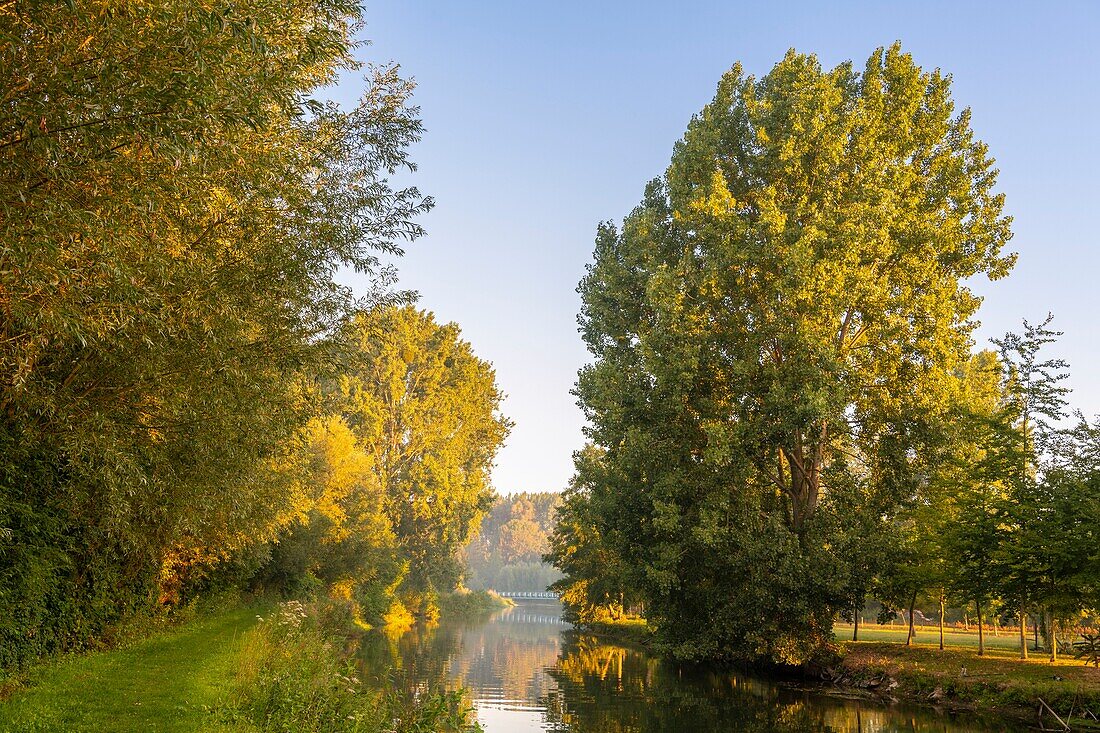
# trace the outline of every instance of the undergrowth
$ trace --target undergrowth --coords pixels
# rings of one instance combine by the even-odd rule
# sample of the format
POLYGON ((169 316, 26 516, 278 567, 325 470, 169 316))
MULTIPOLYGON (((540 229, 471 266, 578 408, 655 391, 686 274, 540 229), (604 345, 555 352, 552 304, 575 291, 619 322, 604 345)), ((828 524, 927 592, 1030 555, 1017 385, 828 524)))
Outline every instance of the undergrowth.
POLYGON ((360 681, 350 656, 356 644, 347 637, 346 613, 330 601, 308 605, 292 600, 277 607, 246 634, 242 644, 234 690, 220 714, 229 720, 244 719, 266 733, 460 733, 480 730, 471 718, 460 692, 426 692, 410 695, 369 689, 360 681))

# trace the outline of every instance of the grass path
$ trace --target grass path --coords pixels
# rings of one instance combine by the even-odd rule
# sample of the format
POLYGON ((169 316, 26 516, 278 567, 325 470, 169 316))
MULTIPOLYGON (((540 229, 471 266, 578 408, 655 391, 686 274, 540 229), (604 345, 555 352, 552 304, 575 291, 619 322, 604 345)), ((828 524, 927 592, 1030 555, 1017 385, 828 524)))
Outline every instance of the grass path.
POLYGON ((30 687, 0 704, 0 733, 190 733, 198 731, 216 733, 245 733, 252 728, 220 723, 207 709, 219 702, 231 686, 241 633, 255 623, 255 610, 245 608, 224 612, 201 619, 174 630, 162 632, 122 649, 68 658, 39 668, 30 674, 30 687))

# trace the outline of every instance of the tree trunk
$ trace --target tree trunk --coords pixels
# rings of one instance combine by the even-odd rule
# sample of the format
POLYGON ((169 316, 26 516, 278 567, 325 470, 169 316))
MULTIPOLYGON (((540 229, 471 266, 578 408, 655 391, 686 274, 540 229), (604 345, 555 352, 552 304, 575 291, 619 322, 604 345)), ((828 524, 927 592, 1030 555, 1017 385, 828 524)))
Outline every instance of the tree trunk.
POLYGON ((911 598, 911 601, 909 605, 909 615, 908 632, 906 644, 907 646, 911 646, 914 636, 914 612, 917 593, 914 591, 911 598))
POLYGON ((941 651, 945 649, 944 638, 945 603, 945 594, 941 591, 939 602, 939 648, 941 651))
POLYGON ((856 608, 853 614, 853 632, 852 641, 858 641, 858 637, 860 620, 860 616, 861 608, 856 608))
POLYGON ((1019 630, 1020 652, 1020 658, 1024 660, 1028 659, 1028 654, 1026 634, 1026 623, 1027 615, 1025 610, 1022 607, 1019 612, 1019 630))
POLYGON ((968 632, 969 630, 969 616, 968 609, 964 609, 964 630, 968 632))
POLYGON ((1054 624, 1054 619, 1052 613, 1048 607, 1045 612, 1045 624, 1048 637, 1048 643, 1050 655, 1049 659, 1052 663, 1057 661, 1057 639, 1054 624))
POLYGON ((985 649, 984 642, 984 630, 982 612, 980 601, 975 601, 976 607, 979 643, 978 650, 978 656, 984 656, 985 649))

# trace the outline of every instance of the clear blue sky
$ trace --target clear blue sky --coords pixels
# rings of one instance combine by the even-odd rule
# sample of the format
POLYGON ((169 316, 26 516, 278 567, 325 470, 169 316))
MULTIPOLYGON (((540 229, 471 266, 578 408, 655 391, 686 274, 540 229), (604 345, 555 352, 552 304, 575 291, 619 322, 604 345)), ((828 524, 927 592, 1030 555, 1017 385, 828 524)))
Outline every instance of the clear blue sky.
MULTIPOLYGON (((661 174, 691 115, 711 99, 718 77, 739 59, 749 72, 762 76, 790 48, 816 53, 828 67, 852 58, 860 65, 874 48, 899 39, 920 64, 953 73, 956 104, 973 108, 973 126, 997 159, 1021 260, 1009 279, 977 286, 985 296, 980 341, 1052 311, 1064 336, 1057 351, 1073 364, 1074 405, 1090 413, 1100 412, 1100 329, 1097 318, 1100 241, 1094 221, 1100 206, 1098 121, 1100 3, 925 2, 805 3, 754 2, 419 2, 380 0, 367 5, 365 61, 396 61, 420 84, 416 95, 428 133, 412 153, 421 167, 414 180, 438 205, 423 221, 429 232, 399 262, 403 286, 421 292, 421 304, 443 321, 457 321, 478 354, 494 363, 515 429, 499 457, 493 481, 500 492, 562 489, 572 473, 571 452, 582 445, 582 417, 569 392, 587 355, 576 331, 577 284, 590 258, 595 227, 600 220, 620 220, 639 200, 646 181, 661 174)), ((352 99, 361 87, 350 78, 336 92, 337 99, 352 99)))

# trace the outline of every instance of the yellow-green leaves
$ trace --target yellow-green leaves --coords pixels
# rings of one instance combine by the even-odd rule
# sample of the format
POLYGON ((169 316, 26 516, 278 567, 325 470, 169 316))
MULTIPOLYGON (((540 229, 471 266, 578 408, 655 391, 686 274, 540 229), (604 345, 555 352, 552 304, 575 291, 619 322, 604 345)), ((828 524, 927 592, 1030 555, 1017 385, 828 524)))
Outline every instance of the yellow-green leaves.
POLYGON ((494 456, 510 429, 510 422, 498 412, 502 398, 491 365, 475 356, 469 344, 459 338, 458 326, 437 324, 431 314, 413 309, 384 307, 358 317, 348 328, 352 346, 344 361, 345 374, 340 383, 342 414, 369 458, 373 484, 381 490, 387 512, 411 568, 407 586, 413 591, 449 590, 457 580, 456 552, 468 541, 490 504, 492 492, 488 477, 494 456))
MULTIPOLYGON (((837 533, 841 497, 876 527, 913 488, 933 423, 949 406, 954 368, 968 357, 973 317, 979 302, 966 285, 973 275, 1003 276, 1013 262, 1001 252, 1010 235, 991 157, 951 101, 948 76, 921 69, 897 46, 874 52, 861 73, 849 62, 827 71, 814 56, 790 52, 761 79, 734 68, 720 80, 714 101, 692 118, 663 179, 649 184, 642 202, 617 229, 600 227, 594 261, 580 287, 582 333, 596 360, 581 373, 576 391, 590 421, 589 437, 600 450, 597 471, 587 458, 576 504, 591 511, 589 533, 624 564, 614 572, 638 587, 665 640, 684 653, 788 657, 823 639, 852 575, 835 550, 851 539, 837 533), (697 633, 680 628, 683 617, 720 619, 697 633), (772 594, 758 593, 761 563, 772 571, 772 594)), ((563 581, 563 588, 595 588, 594 578, 578 575, 563 581)), ((569 573, 594 572, 577 563, 569 573)))
MULTIPOLYGON (((393 275, 378 258, 421 233, 414 219, 432 203, 413 188, 396 190, 386 179, 397 169, 412 167, 405 154, 422 129, 408 101, 412 86, 390 66, 371 70, 362 104, 348 111, 311 98, 340 71, 357 67, 352 54, 361 8, 351 0, 241 0, 233 3, 180 0, 83 0, 67 4, 35 2, 4 5, 0 20, 0 256, 0 440, 16 465, 0 488, 0 527, 16 505, 35 507, 20 523, 18 543, 51 562, 52 583, 35 585, 8 558, 0 558, 0 585, 18 589, 0 599, 0 617, 21 618, 10 606, 69 609, 42 637, 57 640, 76 628, 81 636, 110 617, 82 618, 84 611, 149 601, 163 564, 186 567, 170 558, 218 557, 271 537, 299 508, 300 495, 285 471, 296 434, 318 411, 312 383, 331 367, 330 338, 338 325, 361 305, 332 276, 343 266, 374 276, 373 302, 386 299, 393 275), (92 587, 112 590, 85 604, 92 587)), ((24 648, 26 631, 0 625, 0 647, 24 648)))

